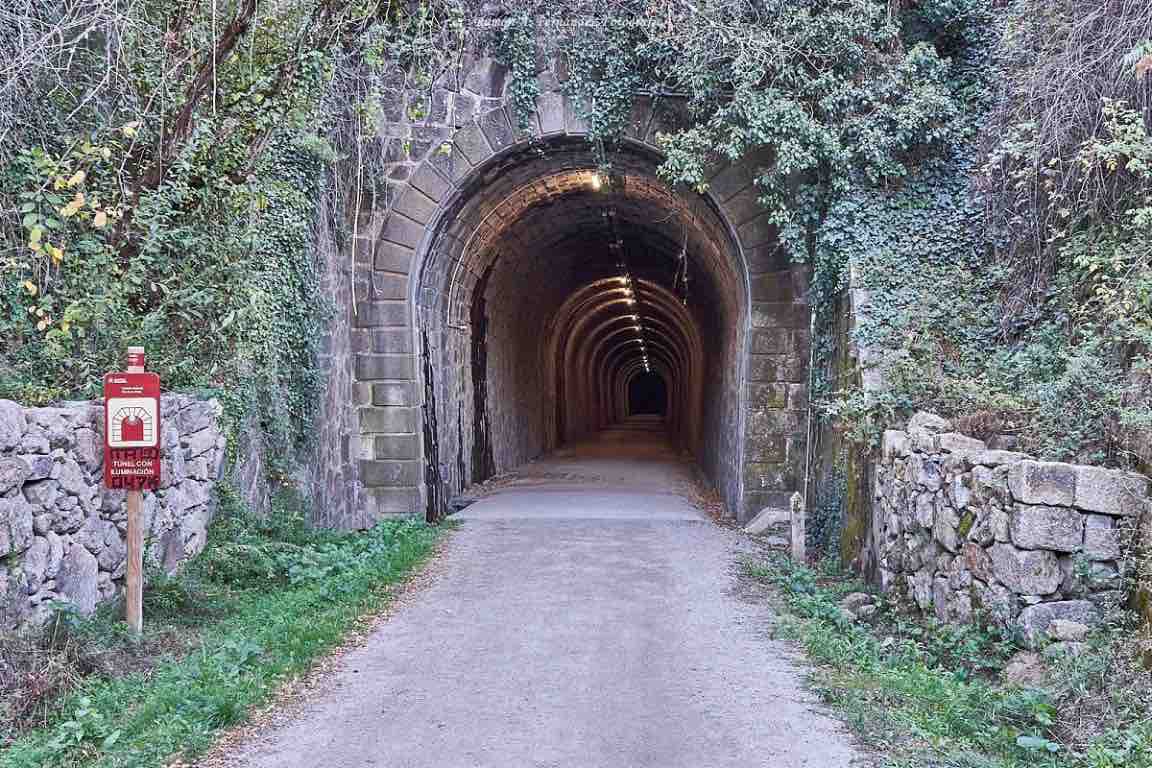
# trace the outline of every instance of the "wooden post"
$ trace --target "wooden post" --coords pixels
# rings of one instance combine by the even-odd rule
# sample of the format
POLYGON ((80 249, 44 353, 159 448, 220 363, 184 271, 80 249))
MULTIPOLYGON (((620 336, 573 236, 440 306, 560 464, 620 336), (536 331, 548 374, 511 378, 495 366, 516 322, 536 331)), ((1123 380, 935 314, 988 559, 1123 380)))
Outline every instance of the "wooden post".
MULTIPOLYGON (((127 543, 126 594, 125 619, 131 633, 138 636, 142 633, 143 621, 142 613, 143 581, 143 530, 141 518, 142 490, 135 489, 127 491, 127 543)), ((132 373, 141 373, 145 371, 143 347, 129 347, 127 372, 132 373)))
POLYGON ((143 561, 143 532, 141 514, 142 490, 129 490, 127 494, 127 555, 125 619, 131 633, 139 636, 142 632, 143 561))

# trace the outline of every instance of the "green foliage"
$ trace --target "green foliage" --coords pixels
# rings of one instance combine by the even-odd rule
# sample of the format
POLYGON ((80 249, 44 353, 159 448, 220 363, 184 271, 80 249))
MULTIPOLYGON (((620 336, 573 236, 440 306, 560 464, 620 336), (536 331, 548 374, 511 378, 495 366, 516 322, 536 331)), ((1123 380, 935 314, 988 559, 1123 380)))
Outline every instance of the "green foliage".
POLYGON ((636 96, 647 90, 659 91, 666 82, 666 67, 673 52, 672 44, 652 27, 643 23, 646 6, 642 0, 629 0, 614 7, 614 13, 604 14, 591 7, 587 10, 599 16, 598 23, 582 25, 571 31, 559 44, 568 75, 564 83, 565 93, 576 102, 587 125, 588 135, 604 171, 611 171, 610 151, 624 134, 628 126, 636 96))
POLYGON ((120 367, 125 346, 141 343, 169 389, 221 387, 234 422, 254 412, 270 438, 274 474, 292 459, 318 400, 317 346, 329 307, 319 293, 312 227, 329 195, 326 177, 341 154, 325 140, 333 114, 321 105, 342 65, 362 51, 348 52, 340 41, 371 40, 374 27, 402 21, 391 5, 309 0, 273 10, 247 0, 184 4, 161 3, 114 13, 100 5, 75 9, 75 18, 52 5, 19 1, 6 19, 13 25, 0 39, 0 48, 17 40, 5 92, 13 104, 0 125, 0 396, 33 403, 98 394, 102 372, 120 367), (90 31, 81 37, 62 35, 52 45, 31 45, 31 40, 65 22, 90 31))
MULTIPOLYGON (((78 690, 51 710, 43 727, 18 736, 4 753, 4 765, 14 768, 165 766, 176 756, 195 756, 208 747, 219 730, 239 722, 273 695, 281 682, 307 670, 313 660, 338 643, 362 615, 379 607, 386 599, 385 587, 400 580, 429 553, 437 536, 437 530, 412 521, 383 523, 366 533, 307 532, 296 512, 281 512, 266 522, 238 516, 213 529, 213 553, 227 550, 230 543, 243 543, 247 552, 275 559, 290 551, 295 559, 280 561, 274 578, 250 581, 247 574, 218 570, 219 560, 198 560, 182 575, 152 582, 146 595, 146 629, 152 632, 158 618, 147 611, 162 607, 185 623, 183 634, 199 634, 196 652, 160 659, 146 672, 88 677, 78 690), (213 598, 219 609, 208 614, 185 599, 190 595, 213 598)), ((89 629, 90 621, 78 622, 77 633, 93 632, 107 638, 107 629, 89 629)))
POLYGON ((750 576, 773 583, 780 589, 788 611, 779 628, 784 637, 799 642, 818 665, 811 682, 824 699, 841 711, 866 742, 889 751, 892 766, 981 766, 1003 768, 1044 765, 1054 768, 1114 768, 1145 765, 1152 746, 1147 719, 1148 677, 1131 656, 1115 656, 1132 645, 1125 639, 1096 638, 1092 651, 1063 660, 1053 672, 1054 686, 1044 690, 999 685, 998 674, 1020 646, 1018 638, 978 624, 963 626, 944 625, 902 612, 898 604, 878 595, 876 612, 865 621, 853 619, 838 606, 844 593, 860 589, 858 584, 834 580, 782 558, 746 564, 750 576))
MULTIPOLYGON (((1098 137, 1081 145, 1072 161, 1107 184, 1112 176, 1129 192, 1115 213, 1101 219, 1094 210, 1070 213, 1048 248, 1054 265, 1043 298, 1026 313, 1005 311, 1004 302, 1013 300, 1020 271, 996 261, 997 241, 986 236, 984 207, 970 185, 981 176, 968 151, 942 164, 928 163, 896 191, 874 191, 839 205, 827 219, 818 241, 817 274, 824 267, 842 282, 816 278, 816 290, 841 291, 845 272, 838 265, 848 261, 867 300, 858 307, 855 342, 873 354, 865 363, 883 370, 884 389, 842 391, 822 402, 826 412, 850 425, 857 438, 868 440, 918 407, 965 418, 966 428, 979 434, 1019 433, 1025 449, 1047 457, 1106 463, 1129 463, 1125 448, 1127 431, 1152 424, 1150 404, 1139 388, 1149 368, 1149 319, 1152 315, 1152 231, 1147 224, 1149 192, 1148 160, 1152 143, 1142 117, 1121 103, 1105 102, 1100 111, 1101 129, 1098 137), (1015 319, 1007 331, 1003 325, 1007 315, 1015 319)), ((999 151, 1012 155, 1037 151, 1021 133, 1005 139, 999 151)), ((995 153, 984 167, 1006 162, 995 153)), ((1028 165, 1015 174, 1031 174, 1028 165)))
POLYGON ((817 481, 814 503, 808 513, 805 525, 806 545, 811 557, 821 561, 839 552, 839 538, 843 517, 843 507, 846 494, 846 483, 842 472, 834 468, 829 474, 817 481))
POLYGON ((705 3, 683 11, 669 11, 668 19, 652 18, 643 4, 627 4, 603 23, 580 29, 563 45, 569 64, 568 91, 585 106, 591 140, 608 147, 626 128, 637 92, 673 92, 685 96, 683 114, 667 116, 659 141, 667 156, 661 172, 668 180, 704 189, 707 168, 718 159, 765 158, 756 182, 784 246, 795 260, 810 260, 812 239, 829 207, 858 183, 873 184, 905 176, 909 162, 948 143, 960 106, 948 86, 949 66, 929 40, 905 45, 885 3, 868 0, 844 0, 818 6, 800 3, 705 3))
POLYGON ((529 129, 536 110, 536 99, 539 94, 539 83, 536 77, 537 59, 536 27, 533 17, 522 11, 509 19, 504 24, 497 47, 497 55, 510 66, 509 94, 519 127, 523 132, 529 129))

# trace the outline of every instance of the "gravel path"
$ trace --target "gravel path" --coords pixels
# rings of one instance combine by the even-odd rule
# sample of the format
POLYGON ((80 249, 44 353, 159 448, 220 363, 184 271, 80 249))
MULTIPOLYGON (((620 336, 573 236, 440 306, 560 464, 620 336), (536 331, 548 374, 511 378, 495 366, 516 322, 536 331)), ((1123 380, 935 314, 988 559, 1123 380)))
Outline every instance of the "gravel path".
POLYGON ((839 724, 826 715, 803 686, 787 645, 768 639, 771 617, 763 601, 741 600, 736 576, 739 553, 748 545, 740 534, 716 525, 685 499, 692 482, 689 470, 638 430, 623 430, 529 466, 457 516, 464 521, 443 553, 434 581, 335 666, 332 676, 287 722, 259 734, 237 749, 228 763, 249 768, 707 768, 848 766, 861 757, 839 724))

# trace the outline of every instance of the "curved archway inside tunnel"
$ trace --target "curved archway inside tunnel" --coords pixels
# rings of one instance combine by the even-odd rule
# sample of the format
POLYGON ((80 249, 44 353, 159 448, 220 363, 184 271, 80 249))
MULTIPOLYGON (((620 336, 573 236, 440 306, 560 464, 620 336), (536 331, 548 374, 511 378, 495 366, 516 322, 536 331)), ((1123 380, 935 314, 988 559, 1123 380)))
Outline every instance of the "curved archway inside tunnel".
POLYGON ((426 411, 435 421, 434 454, 425 452, 444 501, 467 486, 513 468, 563 444, 580 442, 640 411, 662 413, 671 444, 693 456, 732 508, 739 504, 743 446, 742 392, 748 315, 747 278, 731 228, 706 196, 673 191, 655 175, 658 158, 628 143, 612 157, 613 174, 602 175, 585 139, 561 137, 508 149, 466 177, 431 225, 414 289, 426 392, 426 411), (633 398, 632 383, 649 389, 633 398))
POLYGON ((628 406, 627 411, 629 416, 665 416, 667 412, 667 385, 664 379, 660 374, 647 371, 635 373, 628 382, 628 406))

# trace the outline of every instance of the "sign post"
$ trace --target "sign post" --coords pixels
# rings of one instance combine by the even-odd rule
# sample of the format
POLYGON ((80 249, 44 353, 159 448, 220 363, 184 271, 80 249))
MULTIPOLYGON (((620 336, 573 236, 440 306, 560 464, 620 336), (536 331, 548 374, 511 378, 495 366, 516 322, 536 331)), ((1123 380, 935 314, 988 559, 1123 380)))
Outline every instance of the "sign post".
POLYGON ((143 561, 142 491, 159 487, 161 469, 160 454, 160 384, 158 374, 145 372, 145 360, 143 347, 129 347, 127 371, 107 373, 104 380, 105 433, 104 481, 108 489, 126 489, 127 525, 126 621, 132 634, 140 634, 142 629, 143 561))

